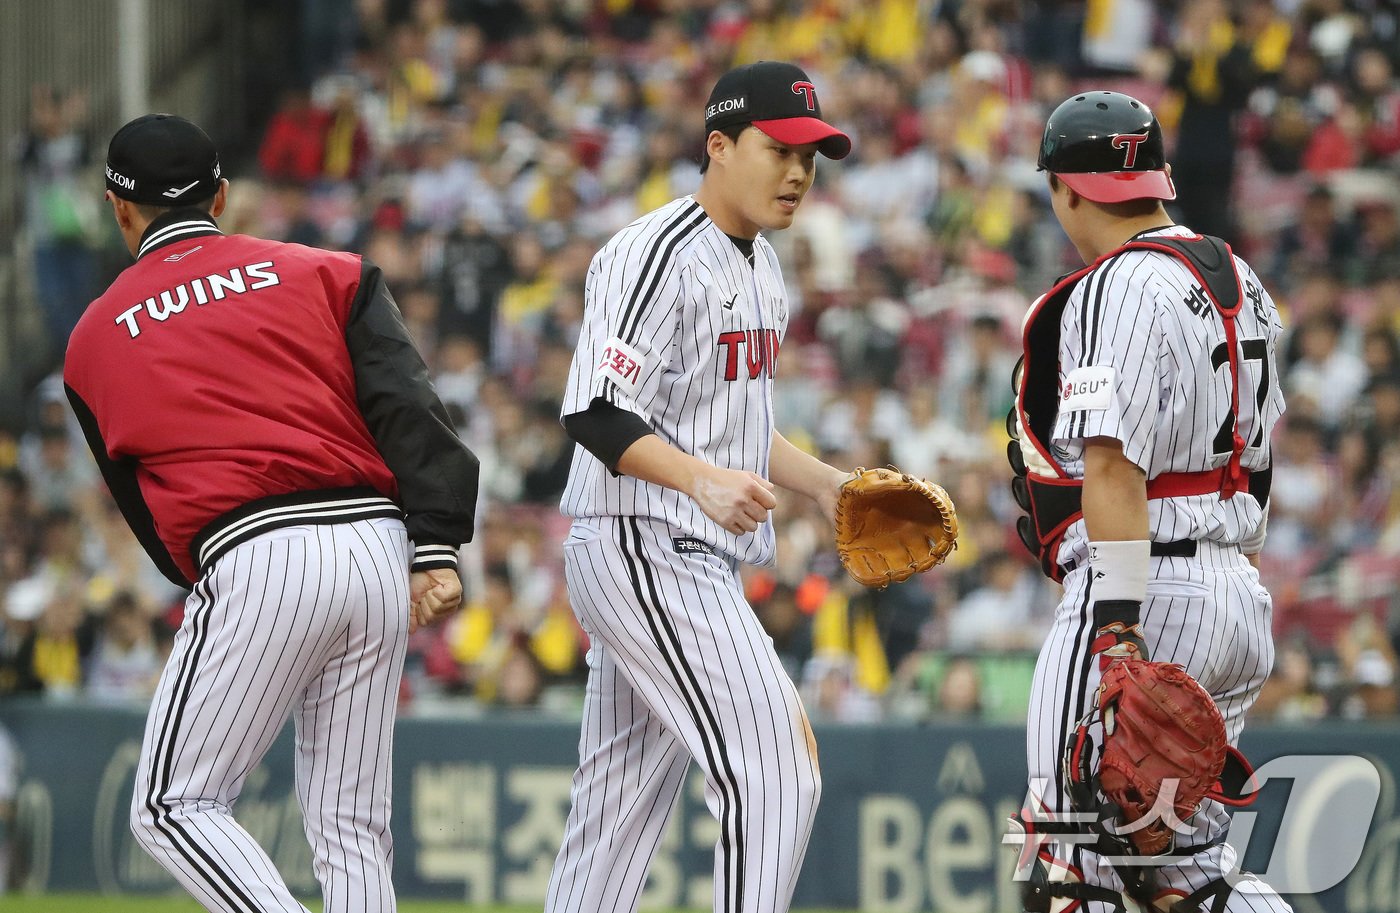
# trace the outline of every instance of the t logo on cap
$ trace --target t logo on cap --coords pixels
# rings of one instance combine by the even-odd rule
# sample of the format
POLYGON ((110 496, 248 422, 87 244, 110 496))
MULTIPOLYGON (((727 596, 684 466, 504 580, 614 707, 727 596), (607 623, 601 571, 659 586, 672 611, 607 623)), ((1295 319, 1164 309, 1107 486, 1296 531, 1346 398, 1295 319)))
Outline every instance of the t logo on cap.
POLYGON ((1125 148, 1124 169, 1133 169, 1136 163, 1138 146, 1149 138, 1147 132, 1138 134, 1122 134, 1112 138, 1111 144, 1114 149, 1125 148))
POLYGON ((792 84, 791 89, 793 93, 804 96, 807 111, 816 111, 815 91, 815 87, 812 83, 804 81, 797 81, 792 84))
POLYGON ((851 152, 850 138, 823 120, 815 85, 801 68, 793 64, 779 61, 759 61, 732 69, 721 76, 713 88, 705 109, 705 132, 746 125, 751 125, 781 143, 789 145, 817 144, 819 152, 830 158, 839 159, 851 152))

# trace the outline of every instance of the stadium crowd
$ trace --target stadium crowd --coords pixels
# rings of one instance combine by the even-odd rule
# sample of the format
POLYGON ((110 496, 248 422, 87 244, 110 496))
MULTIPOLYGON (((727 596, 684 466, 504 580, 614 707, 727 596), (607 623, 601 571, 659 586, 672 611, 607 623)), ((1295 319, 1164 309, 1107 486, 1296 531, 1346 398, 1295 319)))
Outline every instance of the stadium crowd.
MULTIPOLYGON (((464 553, 469 598, 459 616, 413 637, 402 699, 408 708, 544 705, 575 712, 586 645, 564 597, 559 550, 567 523, 556 511, 573 449, 557 419, 591 255, 620 225, 698 186, 702 89, 731 63, 766 58, 798 60, 821 88, 825 116, 851 133, 856 151, 844 162, 823 162, 794 229, 775 237, 793 304, 774 395, 783 433, 838 466, 893 464, 944 484, 958 504, 964 538, 948 567, 881 592, 860 591, 839 568, 824 521, 804 503, 780 502, 778 565, 747 572, 746 587, 815 717, 831 720, 1023 719, 1032 664, 1056 597, 1016 538, 1004 451, 1020 319, 1033 296, 1077 262, 1053 219, 1034 159, 1045 114, 1075 88, 1114 87, 1153 104, 1169 133, 1181 222, 1227 239, 1260 270, 1284 313, 1289 339, 1279 367, 1290 408, 1279 433, 1264 578, 1274 594, 1280 660, 1257 713, 1286 720, 1395 714, 1400 562, 1400 39, 1393 5, 1358 0, 1023 2, 1012 0, 572 0, 309 1, 323 27, 307 30, 309 76, 271 111, 255 162, 236 172, 223 229, 363 252, 382 267, 464 438, 483 461, 480 533, 464 553)), ((150 695, 185 595, 154 572, 104 491, 54 376, 36 388, 28 424, 0 436, 0 691, 140 701, 150 695)), ((27 229, 55 354, 84 304, 126 257, 100 208, 100 141, 76 96, 38 89, 25 149, 27 229)))

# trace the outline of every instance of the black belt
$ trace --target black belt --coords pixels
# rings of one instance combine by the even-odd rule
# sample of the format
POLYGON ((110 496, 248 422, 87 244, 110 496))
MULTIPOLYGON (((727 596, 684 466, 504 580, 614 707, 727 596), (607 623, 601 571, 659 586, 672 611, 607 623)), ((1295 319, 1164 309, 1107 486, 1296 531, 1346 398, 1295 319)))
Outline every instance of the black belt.
MULTIPOLYGON (((1198 544, 1196 540, 1186 539, 1165 542, 1151 541, 1150 546, 1150 557, 1170 557, 1193 558, 1198 554, 1198 544)), ((1073 558, 1062 565, 1067 573, 1076 569, 1078 564, 1073 558)))
POLYGON ((1194 558, 1199 550, 1197 540, 1185 539, 1166 542, 1153 541, 1150 545, 1150 556, 1155 557, 1175 557, 1194 558))

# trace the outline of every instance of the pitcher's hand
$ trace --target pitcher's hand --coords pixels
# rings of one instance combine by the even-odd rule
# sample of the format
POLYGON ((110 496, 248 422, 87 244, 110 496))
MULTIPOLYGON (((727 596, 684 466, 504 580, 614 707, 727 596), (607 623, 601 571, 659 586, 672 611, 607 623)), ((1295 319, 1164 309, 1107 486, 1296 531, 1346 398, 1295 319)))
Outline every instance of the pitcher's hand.
POLYGON ((773 484, 759 475, 747 471, 708 467, 693 482, 689 493, 707 516, 724 529, 736 535, 755 531, 768 518, 769 512, 778 504, 773 492, 773 484))

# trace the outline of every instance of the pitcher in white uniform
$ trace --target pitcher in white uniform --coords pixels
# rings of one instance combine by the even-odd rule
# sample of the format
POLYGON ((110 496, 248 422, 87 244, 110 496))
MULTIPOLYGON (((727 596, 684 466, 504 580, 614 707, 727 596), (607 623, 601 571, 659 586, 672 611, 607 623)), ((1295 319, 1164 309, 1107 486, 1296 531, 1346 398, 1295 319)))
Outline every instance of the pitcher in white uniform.
POLYGON ((783 62, 761 62, 731 70, 717 81, 705 111, 706 142, 700 190, 636 220, 597 254, 586 277, 584 321, 562 410, 563 424, 578 443, 561 509, 575 519, 564 547, 567 586, 575 613, 590 637, 589 676, 571 811, 548 891, 548 913, 633 910, 692 758, 705 772, 707 805, 721 825, 715 852, 715 912, 771 913, 788 909, 821 790, 816 748, 798 693, 743 594, 738 566, 774 563, 774 485, 812 497, 830 519, 845 473, 799 450, 774 429, 772 383, 789 314, 784 282, 774 251, 759 232, 787 228, 814 179, 816 154, 839 159, 851 150, 849 137, 822 121, 816 88, 800 68, 783 62))

